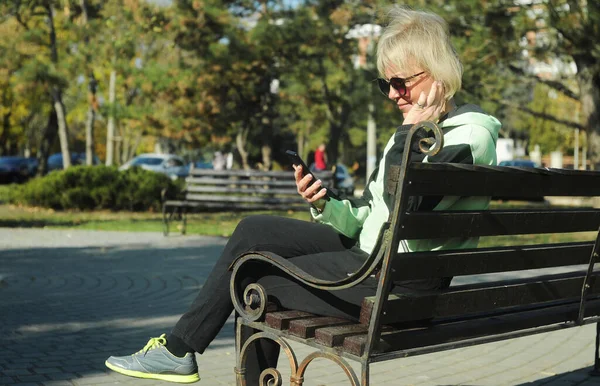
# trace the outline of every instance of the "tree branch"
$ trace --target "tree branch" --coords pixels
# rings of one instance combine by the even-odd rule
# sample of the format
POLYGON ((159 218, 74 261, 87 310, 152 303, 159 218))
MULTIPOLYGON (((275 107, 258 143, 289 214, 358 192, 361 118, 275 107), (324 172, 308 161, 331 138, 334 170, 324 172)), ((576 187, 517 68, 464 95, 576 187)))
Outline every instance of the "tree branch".
POLYGON ((14 16, 18 23, 25 28, 25 30, 29 31, 29 28, 26 22, 24 21, 23 20, 20 13, 19 13, 18 9, 15 9, 15 11, 14 16))
POLYGON ((566 96, 570 98, 578 101, 580 100, 580 96, 572 91, 565 85, 561 82, 547 79, 544 79, 532 74, 528 74, 522 69, 518 67, 513 65, 508 65, 509 69, 514 73, 520 76, 535 80, 540 83, 544 84, 549 87, 555 90, 560 92, 566 96))
POLYGON ((579 123, 573 121, 565 120, 561 119, 549 114, 537 112, 529 108, 510 102, 495 99, 491 99, 490 101, 498 104, 513 108, 531 115, 535 117, 571 127, 578 128, 582 130, 587 131, 587 127, 579 123))

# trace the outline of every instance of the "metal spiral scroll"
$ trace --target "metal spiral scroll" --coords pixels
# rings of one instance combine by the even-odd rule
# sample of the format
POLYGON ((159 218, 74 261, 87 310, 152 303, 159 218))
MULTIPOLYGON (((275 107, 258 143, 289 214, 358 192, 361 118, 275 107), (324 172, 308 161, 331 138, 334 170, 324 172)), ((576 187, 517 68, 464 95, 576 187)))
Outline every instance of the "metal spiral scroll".
MULTIPOLYGON (((248 350, 250 346, 258 343, 257 341, 261 339, 268 339, 273 341, 279 345, 288 358, 291 374, 291 379, 292 385, 302 385, 302 380, 296 379, 295 375, 298 371, 298 363, 295 355, 290 345, 283 339, 271 333, 265 332, 261 332, 255 334, 248 338, 241 349, 238 360, 238 367, 237 371, 238 377, 238 385, 246 385, 245 379, 244 375, 245 371, 246 363, 248 356, 248 350)), ((259 382, 260 386, 281 386, 283 382, 280 372, 275 368, 267 368, 262 371, 260 375, 259 382)))
POLYGON ((249 321, 257 321, 262 319, 265 315, 267 304, 267 295, 265 290, 261 285, 254 283, 249 284, 245 289, 243 293, 243 306, 238 298, 238 292, 233 287, 233 280, 231 283, 231 290, 233 305, 237 312, 245 319, 249 321))
POLYGON ((282 377, 280 373, 277 369, 273 368, 269 368, 262 371, 260 375, 259 382, 259 386, 282 386, 283 380, 282 382, 282 377))
POLYGON ((427 129, 433 131, 434 135, 434 138, 430 137, 420 138, 418 142, 419 150, 424 154, 428 156, 433 156, 437 154, 443 147, 444 143, 444 136, 443 132, 438 125, 432 122, 426 121, 422 121, 412 126, 407 138, 410 142, 414 141, 413 136, 415 139, 419 137, 413 135, 420 130, 427 129))

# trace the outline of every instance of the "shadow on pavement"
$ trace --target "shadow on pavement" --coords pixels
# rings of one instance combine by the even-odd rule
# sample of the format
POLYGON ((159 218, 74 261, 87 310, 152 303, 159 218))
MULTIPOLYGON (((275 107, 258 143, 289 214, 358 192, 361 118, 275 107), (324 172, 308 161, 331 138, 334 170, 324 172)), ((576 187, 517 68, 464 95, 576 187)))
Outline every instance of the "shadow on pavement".
MULTIPOLYGON (((132 234, 131 244, 105 247, 10 249, 0 251, 0 367, 0 384, 39 384, 63 380, 68 382, 74 380, 89 384, 130 382, 127 377, 107 380, 104 362, 109 355, 128 355, 140 350, 150 338, 168 332, 187 308, 205 281, 222 249, 222 245, 192 245, 184 238, 177 242, 163 241, 155 245, 140 245, 132 234)), ((555 375, 518 385, 525 386, 562 385, 600 385, 600 378, 589 378, 590 367, 555 375)), ((230 319, 210 348, 233 348, 233 324, 230 319)), ((231 367, 226 368, 227 373, 233 379, 231 367)))
POLYGON ((11 228, 42 228, 46 226, 71 226, 75 224, 71 221, 52 221, 41 219, 29 219, 25 220, 21 219, 0 219, 0 227, 11 228))
MULTIPOLYGON (((128 355, 140 350, 150 338, 169 332, 179 317, 187 308, 205 281, 222 248, 222 245, 200 246, 142 246, 138 244, 112 247, 58 248, 47 248, 0 250, 0 326, 3 332, 0 337, 0 384, 65 380, 107 373, 104 362, 109 355, 128 355)), ((233 345, 233 323, 228 323, 214 342, 215 346, 233 345)))

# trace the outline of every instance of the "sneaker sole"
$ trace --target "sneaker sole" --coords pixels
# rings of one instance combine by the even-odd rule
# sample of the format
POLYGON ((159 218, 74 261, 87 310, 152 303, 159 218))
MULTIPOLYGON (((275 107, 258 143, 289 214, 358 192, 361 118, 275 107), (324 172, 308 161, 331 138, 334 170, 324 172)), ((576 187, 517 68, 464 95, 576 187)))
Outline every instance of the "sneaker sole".
POLYGON ((123 369, 115 366, 106 361, 105 364, 108 368, 118 373, 129 376, 138 378, 149 379, 154 379, 177 383, 192 383, 197 382, 201 379, 198 374, 183 375, 163 374, 155 374, 129 370, 123 369))

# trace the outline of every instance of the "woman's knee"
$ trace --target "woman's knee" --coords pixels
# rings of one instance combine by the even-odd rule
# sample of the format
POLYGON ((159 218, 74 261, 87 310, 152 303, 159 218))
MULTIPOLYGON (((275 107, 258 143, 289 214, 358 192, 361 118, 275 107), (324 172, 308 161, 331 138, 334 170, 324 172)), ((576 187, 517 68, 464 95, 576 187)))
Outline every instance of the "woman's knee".
POLYGON ((233 232, 232 237, 243 237, 241 238, 250 237, 256 234, 257 230, 264 226, 272 217, 267 215, 253 215, 244 218, 240 221, 233 232))

